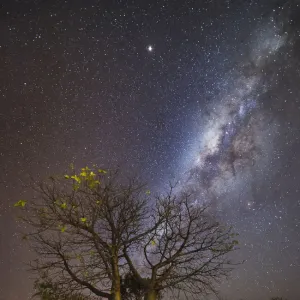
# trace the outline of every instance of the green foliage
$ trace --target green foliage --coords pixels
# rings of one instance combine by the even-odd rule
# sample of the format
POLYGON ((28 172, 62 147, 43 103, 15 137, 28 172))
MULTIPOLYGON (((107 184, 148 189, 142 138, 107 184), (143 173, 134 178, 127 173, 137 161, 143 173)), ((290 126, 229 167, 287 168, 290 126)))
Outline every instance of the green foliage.
MULTIPOLYGON (((72 187, 75 192, 86 189, 87 188, 91 190, 95 190, 101 183, 99 179, 101 175, 107 174, 107 171, 102 169, 96 169, 96 165, 94 170, 89 168, 90 167, 81 168, 77 175, 76 173, 74 165, 70 163, 70 172, 73 174, 66 174, 62 177, 66 180, 72 180, 72 187)), ((68 204, 65 200, 63 203, 60 199, 55 199, 54 202, 56 204, 62 209, 67 209, 68 204)), ((18 200, 14 205, 14 207, 25 207, 28 201, 22 200, 18 200)), ((50 176, 50 181, 54 182, 60 179, 61 177, 50 176)), ((86 218, 81 218, 81 222, 86 222, 86 218)), ((97 200, 96 204, 101 204, 101 200, 97 200)), ((73 204, 72 208, 76 210, 77 206, 73 204)), ((46 216, 44 211, 43 213, 45 217, 46 216)))
POLYGON ((20 200, 14 204, 14 207, 25 207, 26 203, 26 201, 24 200, 20 200))
POLYGON ((65 202, 63 203, 59 206, 63 209, 67 208, 67 203, 65 202))
MULTIPOLYGON (((74 191, 78 191, 81 187, 87 187, 92 190, 96 188, 99 184, 100 186, 100 182, 97 178, 97 171, 93 170, 88 167, 82 168, 78 174, 74 173, 75 172, 74 166, 71 170, 74 174, 65 174, 64 177, 67 180, 72 180, 73 182, 73 187, 74 191)), ((98 173, 101 174, 105 174, 108 172, 107 171, 100 169, 98 169, 98 173)))
POLYGON ((60 225, 58 226, 61 232, 64 233, 66 230, 66 226, 64 225, 60 225))
POLYGON ((81 178, 76 175, 71 176, 71 179, 74 179, 77 183, 81 183, 81 178))

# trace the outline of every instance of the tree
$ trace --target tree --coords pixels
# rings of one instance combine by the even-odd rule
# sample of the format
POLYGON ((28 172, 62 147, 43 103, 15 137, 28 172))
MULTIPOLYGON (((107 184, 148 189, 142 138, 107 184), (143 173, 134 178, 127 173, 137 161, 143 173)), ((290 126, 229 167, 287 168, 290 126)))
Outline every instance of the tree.
POLYGON ((39 274, 55 280, 56 285, 60 286, 59 292, 64 296, 85 289, 97 296, 109 299, 119 300, 121 298, 120 291, 121 280, 119 266, 120 250, 124 243, 129 244, 140 238, 139 233, 139 224, 145 213, 145 197, 141 197, 140 193, 146 194, 143 186, 132 180, 125 185, 116 182, 117 172, 108 174, 103 169, 93 170, 84 168, 76 174, 75 169, 68 175, 52 177, 48 180, 33 186, 37 198, 30 201, 19 200, 15 205, 24 209, 23 221, 31 226, 31 232, 24 237, 30 241, 30 245, 39 257, 30 267, 39 274))
POLYGON ((136 180, 122 181, 118 173, 109 172, 99 169, 91 169, 87 167, 76 173, 73 167, 70 175, 52 177, 48 180, 34 186, 35 198, 30 201, 20 200, 15 205, 23 210, 22 220, 32 228, 24 237, 39 257, 31 264, 31 269, 41 277, 50 278, 52 286, 59 287, 55 292, 57 296, 64 299, 77 293, 89 293, 99 297, 113 300, 128 299, 160 299, 167 290, 195 296, 215 290, 214 284, 229 273, 233 265, 226 257, 234 248, 237 243, 231 229, 220 225, 208 212, 208 208, 194 204, 192 194, 185 193, 175 194, 172 186, 166 196, 153 198, 150 192, 136 180))
POLYGON ((137 250, 124 246, 124 255, 135 282, 142 286, 145 292, 145 299, 150 300, 156 299, 166 291, 175 292, 180 293, 188 299, 194 298, 199 300, 199 296, 211 292, 216 292, 215 285, 220 279, 228 275, 232 268, 233 263, 225 257, 229 252, 233 251, 238 242, 235 239, 236 234, 232 233, 231 228, 227 228, 219 224, 208 212, 208 207, 197 204, 194 200, 193 195, 185 192, 180 194, 174 194, 172 185, 167 196, 157 198, 153 222, 150 226, 155 228, 150 234, 146 235, 142 242, 137 245, 133 245, 137 250), (134 264, 131 258, 139 256, 139 250, 142 254, 144 259, 143 268, 134 264))

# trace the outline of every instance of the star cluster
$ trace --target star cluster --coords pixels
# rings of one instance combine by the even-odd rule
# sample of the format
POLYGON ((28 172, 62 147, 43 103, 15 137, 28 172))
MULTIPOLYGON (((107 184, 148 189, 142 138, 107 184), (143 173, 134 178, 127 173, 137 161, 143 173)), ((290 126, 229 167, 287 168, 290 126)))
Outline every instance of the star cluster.
POLYGON ((300 156, 300 55, 300 9, 298 1, 180 1, 11 1, 0 3, 0 72, 1 76, 0 149, 1 172, 0 235, 0 299, 11 300, 30 298, 33 285, 24 265, 32 256, 17 236, 18 228, 12 206, 19 198, 31 197, 31 192, 26 187, 30 175, 40 179, 50 174, 63 172, 71 162, 80 167, 96 163, 108 167, 120 166, 131 174, 139 174, 149 185, 153 192, 161 192, 169 180, 179 180, 181 187, 189 187, 198 193, 200 201, 209 201, 217 215, 240 233, 240 250, 235 255, 246 262, 234 271, 232 278, 220 285, 221 296, 230 299, 261 300, 280 295, 291 300, 299 300, 300 288, 298 283, 300 268, 300 156))

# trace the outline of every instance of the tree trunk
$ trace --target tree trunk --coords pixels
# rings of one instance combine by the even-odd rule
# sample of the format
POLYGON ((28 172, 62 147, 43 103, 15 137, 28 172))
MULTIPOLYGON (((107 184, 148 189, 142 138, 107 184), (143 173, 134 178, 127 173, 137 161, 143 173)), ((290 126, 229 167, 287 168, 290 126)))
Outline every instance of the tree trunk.
POLYGON ((119 271, 118 260, 118 256, 116 251, 113 251, 112 258, 112 274, 113 276, 111 293, 112 297, 112 300, 121 300, 121 281, 119 271))
POLYGON ((121 300, 121 295, 120 291, 115 291, 112 295, 112 300, 121 300))
POLYGON ((150 290, 146 293, 145 298, 145 300, 156 300, 157 298, 157 292, 154 290, 150 290))

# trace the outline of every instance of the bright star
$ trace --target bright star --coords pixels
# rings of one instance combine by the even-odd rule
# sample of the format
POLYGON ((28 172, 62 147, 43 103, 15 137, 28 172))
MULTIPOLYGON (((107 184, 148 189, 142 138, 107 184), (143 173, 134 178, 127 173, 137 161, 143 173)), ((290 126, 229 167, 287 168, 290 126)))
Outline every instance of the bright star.
POLYGON ((151 52, 153 51, 153 48, 150 44, 147 48, 148 51, 151 52))

